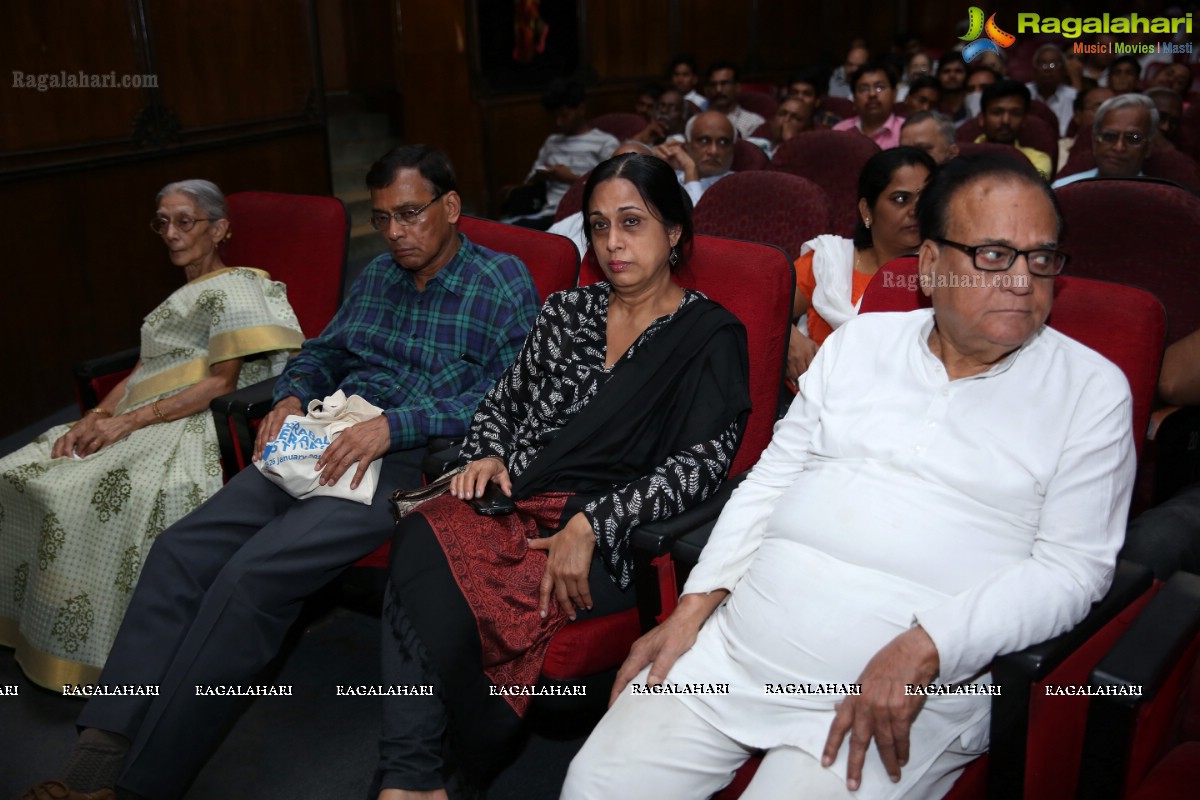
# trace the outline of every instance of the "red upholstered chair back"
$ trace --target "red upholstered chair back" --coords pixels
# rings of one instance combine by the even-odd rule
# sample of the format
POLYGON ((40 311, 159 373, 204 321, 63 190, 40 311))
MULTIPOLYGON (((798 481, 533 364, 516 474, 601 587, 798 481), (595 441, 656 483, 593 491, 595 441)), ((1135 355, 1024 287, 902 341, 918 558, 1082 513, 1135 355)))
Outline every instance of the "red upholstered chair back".
POLYGON ((338 198, 249 191, 227 196, 232 237, 223 244, 222 257, 226 265, 254 267, 265 270, 287 286, 289 301, 307 338, 321 333, 339 306, 349 235, 349 219, 343 204, 338 198))
POLYGON ((1060 121, 1057 114, 1047 105, 1042 100, 1034 99, 1031 103, 1028 112, 1029 115, 1035 116, 1047 123, 1051 130, 1055 132, 1059 131, 1060 121))
MULTIPOLYGON (((776 418, 783 373, 795 280, 792 262, 782 250, 772 246, 697 235, 688 264, 675 277, 680 285, 700 291, 738 317, 746 327, 750 364, 750 389, 752 408, 742 442, 731 468, 730 475, 739 474, 754 464, 769 441, 776 418)), ((581 268, 580 285, 588 285, 604 278, 590 250, 581 268)))
POLYGON ((472 241, 497 252, 510 253, 520 258, 528 269, 538 291, 540 298, 544 301, 548 295, 574 286, 578 275, 579 263, 578 251, 574 244, 565 237, 465 215, 460 215, 457 229, 472 241))
POLYGON ((778 108, 778 102, 769 94, 757 91, 748 91, 744 90, 737 95, 737 101, 740 106, 762 117, 766 120, 770 120, 778 108))
MULTIPOLYGON (((1135 287, 1072 276, 1060 276, 1055 279, 1055 300, 1048 322, 1051 327, 1100 353, 1121 368, 1129 382, 1133 399, 1133 428, 1137 450, 1140 455, 1154 399, 1166 332, 1166 315, 1161 302, 1153 294, 1135 287)), ((863 295, 859 313, 881 311, 909 311, 930 305, 928 298, 919 289, 916 257, 908 257, 890 262, 876 273, 863 295)))
POLYGON ((568 189, 561 199, 554 215, 555 223, 573 214, 582 210, 582 200, 585 185, 591 173, 590 169, 588 172, 578 178, 568 189))
POLYGON ((847 98, 826 96, 819 99, 818 103, 818 107, 843 119, 846 119, 857 115, 857 110, 852 99, 847 98))
POLYGON ((763 152, 761 148, 743 139, 737 139, 734 144, 734 156, 731 168, 736 172, 757 171, 767 169, 771 159, 763 152))
POLYGON ((830 211, 828 197, 821 188, 811 181, 789 173, 770 171, 734 173, 712 185, 705 193, 696 208, 693 220, 697 233, 771 244, 781 248, 793 260, 799 257, 801 244, 830 230, 830 211))
MULTIPOLYGON (((1051 160, 1052 176, 1058 172, 1058 130, 1032 112, 1025 116, 1018 133, 1018 140, 1022 146, 1037 149, 1047 154, 1051 160)), ((959 127, 956 136, 958 142, 974 142, 984 131, 977 118, 970 118, 959 127)))
POLYGON ((827 232, 849 238, 853 236, 857 213, 857 183, 864 164, 881 149, 867 137, 852 132, 814 131, 793 137, 781 145, 770 165, 770 170, 787 172, 804 177, 824 189, 830 199, 831 225, 827 232))
POLYGON ((1170 323, 1168 344, 1200 328, 1200 287, 1194 266, 1200 247, 1200 198, 1185 190, 1162 182, 1135 180, 1090 180, 1073 183, 1055 190, 1066 222, 1061 248, 1072 256, 1066 270, 1071 275, 1121 283, 1146 289, 1165 302, 1170 323))
POLYGON ((1029 159, 1020 151, 1010 146, 986 142, 975 143, 971 142, 958 142, 960 156, 968 156, 986 153, 992 155, 996 155, 1014 160, 1024 164, 1030 164, 1029 159))
POLYGON ((615 112, 600 115, 589 121, 592 126, 617 138, 620 143, 640 133, 650 122, 638 114, 625 112, 615 112))

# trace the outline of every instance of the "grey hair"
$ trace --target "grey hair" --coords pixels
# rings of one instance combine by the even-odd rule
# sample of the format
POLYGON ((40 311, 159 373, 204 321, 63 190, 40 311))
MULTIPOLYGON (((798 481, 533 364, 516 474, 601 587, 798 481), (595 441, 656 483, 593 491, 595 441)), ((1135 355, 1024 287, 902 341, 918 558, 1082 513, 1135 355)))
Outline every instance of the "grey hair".
POLYGON ((654 155, 654 148, 646 143, 631 139, 627 139, 620 143, 619 147, 632 146, 637 146, 645 150, 645 153, 649 155, 654 155))
POLYGON ((228 211, 224 195, 218 186, 213 182, 202 179, 189 179, 171 183, 161 189, 156 198, 156 204, 161 204, 163 198, 169 194, 176 193, 184 194, 195 201, 199 209, 211 219, 228 219, 228 211))
POLYGON ((1061 58, 1065 58, 1065 54, 1061 47, 1052 43, 1046 43, 1037 48, 1033 57, 1033 63, 1036 63, 1036 59, 1044 52, 1053 50, 1061 58))
POLYGON ((927 120, 932 120, 936 123, 940 135, 948 142, 952 144, 956 141, 956 133, 957 129, 954 122, 946 115, 937 111, 928 110, 919 112, 907 118, 903 124, 902 129, 914 124, 919 124, 927 120))
POLYGON ((1123 108, 1143 108, 1149 113, 1149 137, 1154 138, 1159 132, 1160 116, 1157 108, 1151 98, 1139 93, 1127 93, 1112 97, 1104 102, 1097 108, 1093 124, 1093 138, 1100 134, 1105 117, 1111 112, 1123 108))

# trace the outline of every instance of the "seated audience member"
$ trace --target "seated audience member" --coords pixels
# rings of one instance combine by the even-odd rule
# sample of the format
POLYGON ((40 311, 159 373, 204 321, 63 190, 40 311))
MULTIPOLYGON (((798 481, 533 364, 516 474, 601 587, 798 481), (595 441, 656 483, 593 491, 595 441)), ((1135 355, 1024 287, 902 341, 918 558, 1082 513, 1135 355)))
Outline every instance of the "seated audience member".
POLYGON ((535 216, 509 220, 515 224, 544 230, 551 224, 559 202, 572 183, 602 161, 609 158, 619 143, 615 137, 590 125, 587 116, 584 89, 578 82, 560 79, 552 82, 542 97, 543 107, 554 116, 558 132, 549 136, 543 145, 526 180, 527 183, 545 182, 546 190, 545 204, 535 216))
POLYGON ((1072 116, 1076 90, 1068 81, 1066 66, 1066 58, 1061 48, 1053 44, 1044 44, 1038 48, 1034 55, 1033 62, 1034 80, 1026 84, 1033 98, 1040 100, 1056 114, 1059 124, 1058 137, 1066 136, 1066 132, 1072 116))
POLYGON ((648 121, 653 121, 657 103, 663 92, 662 87, 656 83, 646 83, 640 89, 634 105, 634 112, 648 121))
POLYGON ((613 613, 633 607, 631 535, 636 526, 678 514, 713 493, 723 481, 739 443, 750 406, 745 331, 736 317, 704 296, 673 283, 670 273, 686 264, 692 236, 691 203, 661 159, 628 154, 597 166, 584 189, 588 239, 607 281, 551 295, 519 355, 479 404, 460 456, 466 470, 453 478, 449 493, 423 504, 397 526, 383 618, 383 684, 435 686, 436 696, 385 698, 379 769, 380 800, 410 797, 409 791, 445 798, 446 774, 457 763, 460 786, 481 788, 519 731, 530 701, 527 695, 494 696, 493 688, 536 685, 550 638, 570 621, 613 613), (481 516, 467 503, 487 491, 512 500, 516 510, 504 516, 481 516))
POLYGON ((738 68, 733 62, 721 61, 713 64, 709 67, 706 88, 708 102, 707 109, 725 114, 737 129, 743 138, 749 138, 765 122, 764 118, 753 112, 743 108, 737 103, 737 96, 740 91, 738 68))
POLYGON ((958 124, 968 118, 968 110, 965 104, 967 69, 961 53, 952 51, 943 55, 938 64, 937 77, 941 85, 942 95, 940 110, 958 124))
POLYGON ((913 80, 908 88, 908 92, 904 102, 905 109, 910 116, 918 113, 939 109, 941 94, 941 87, 939 81, 931 76, 923 76, 913 80))
POLYGON ((1109 587, 1124 528, 1135 467, 1129 386, 1120 370, 1104 358, 1045 325, 1064 256, 1054 249, 1062 226, 1052 193, 1031 167, 999 156, 952 160, 931 181, 919 201, 921 290, 932 297, 933 309, 856 317, 830 337, 801 381, 799 394, 755 467, 725 507, 672 615, 638 642, 618 674, 609 710, 571 764, 562 798, 707 797, 726 783, 754 749, 767 751, 745 797, 941 798, 968 761, 987 747, 990 697, 979 695, 928 695, 905 692, 908 685, 988 684, 991 660, 1071 629, 1109 587), (638 685, 720 684, 728 694, 633 693, 630 681, 638 685), (806 684, 858 685, 860 691, 831 695, 785 691, 806 684))
POLYGON ((1112 90, 1105 87, 1100 86, 1078 93, 1074 102, 1073 121, 1075 125, 1076 132, 1074 136, 1067 136, 1059 139, 1059 157, 1060 171, 1067 165, 1070 155, 1081 135, 1085 137, 1084 143, 1090 148, 1090 139, 1096 112, 1102 103, 1115 95, 1112 90))
MULTIPOLYGON (((566 237, 574 243, 579 251, 581 259, 586 255, 588 244, 584 231, 584 212, 580 210, 569 215, 555 223, 549 228, 548 232, 566 237)), ((643 142, 635 140, 629 140, 622 143, 613 154, 613 158, 629 154, 657 155, 655 148, 643 142)))
POLYGON ((773 157, 783 143, 798 134, 813 130, 814 126, 812 113, 814 109, 795 96, 789 96, 780 103, 770 123, 771 133, 768 155, 773 157))
POLYGON ((1018 133, 1027 113, 1030 102, 1030 92, 1023 84, 1009 79, 1004 79, 985 88, 982 94, 981 106, 982 110, 978 118, 985 132, 976 138, 976 142, 987 142, 1014 147, 1025 155, 1046 181, 1051 180, 1052 161, 1049 155, 1034 148, 1022 146, 1018 139, 1018 133))
POLYGON ((1116 58, 1109 67, 1107 86, 1116 94, 1130 93, 1138 91, 1138 85, 1141 72, 1141 65, 1137 57, 1132 55, 1126 55, 1116 58))
POLYGON ((855 105, 858 115, 842 121, 834 126, 834 130, 855 132, 867 136, 883 150, 897 146, 902 120, 893 113, 895 100, 895 78, 889 67, 876 63, 868 63, 859 69, 852 77, 855 105))
POLYGON ((653 110, 652 122, 632 139, 651 145, 659 144, 669 137, 683 135, 686 118, 686 103, 682 95, 673 88, 662 92, 653 110))
POLYGON ((906 147, 889 149, 871 157, 862 170, 858 184, 858 220, 853 241, 834 235, 822 235, 804 244, 795 263, 797 286, 792 316, 799 321, 790 335, 787 376, 793 380, 804 372, 816 351, 832 331, 857 314, 859 303, 868 283, 881 266, 898 257, 915 252, 920 243, 916 214, 917 201, 936 166, 932 158, 921 150, 906 147))
POLYGON ((904 122, 901 131, 900 146, 915 147, 927 153, 939 165, 957 156, 959 151, 956 139, 956 127, 949 118, 937 111, 925 111, 913 115, 904 122))
POLYGON ((988 69, 994 73, 998 79, 1008 76, 1006 51, 1002 50, 998 51, 992 50, 987 50, 975 58, 971 66, 988 69))
POLYGON ((1158 135, 1155 146, 1179 149, 1186 155, 1192 158, 1191 143, 1184 138, 1181 126, 1184 109, 1183 99, 1179 93, 1172 89, 1160 86, 1155 86, 1144 93, 1154 104, 1159 113, 1158 135))
POLYGON ((933 62, 929 54, 921 50, 916 50, 909 54, 905 63, 904 72, 897 89, 897 102, 906 100, 911 91, 912 84, 919 79, 933 76, 933 62))
MULTIPOLYGON (((1150 567, 1158 580, 1166 580, 1177 570, 1200 574, 1200 483, 1187 488, 1171 499, 1141 514, 1130 523, 1120 557, 1150 567)), ((1200 331, 1196 331, 1170 345, 1165 351, 1158 384, 1158 395, 1167 405, 1180 406, 1200 405, 1200 331)))
MULTIPOLYGON (((202 506, 162 532, 153 545, 98 683, 102 687, 157 685, 158 696, 93 695, 77 720, 82 731, 66 771, 66 785, 79 794, 118 785, 118 797, 179 798, 242 707, 238 696, 205 696, 196 686, 241 687, 253 684, 276 655, 304 600, 343 570, 387 541, 395 529, 388 503, 390 487, 420 487, 422 462, 431 437, 461 437, 483 395, 517 354, 540 308, 533 282, 520 259, 475 245, 455 230, 461 207, 452 166, 444 153, 424 145, 406 145, 385 154, 368 171, 373 223, 391 249, 366 266, 327 328, 286 365, 274 388, 275 405, 258 430, 254 458, 277 436, 286 418, 339 389, 385 409, 382 415, 345 428, 314 465, 323 485, 358 486, 371 462, 380 460, 379 488, 370 505, 330 496, 293 497, 253 468, 243 469, 202 506)), ((70 797, 61 783, 31 789, 30 798, 70 797)), ((177 210, 165 211, 178 224, 177 210)))
POLYGON ((972 65, 966 80, 966 92, 964 103, 968 113, 968 117, 977 117, 981 109, 981 99, 983 89, 1001 79, 1000 75, 990 68, 978 65, 978 59, 976 64, 972 65))
POLYGON ((1102 49, 1093 47, 1091 51, 1077 58, 1067 53, 1068 75, 1072 85, 1079 93, 1098 86, 1102 87, 1107 85, 1107 70, 1116 56, 1112 45, 1118 40, 1115 35, 1101 33, 1087 38, 1086 43, 1103 45, 1102 49), (1073 69, 1071 64, 1072 60, 1078 61, 1078 67, 1073 69))
POLYGON ((222 466, 209 404, 216 397, 279 374, 290 352, 298 350, 304 338, 283 286, 252 266, 226 267, 217 248, 232 232, 224 196, 216 185, 203 179, 169 184, 158 193, 152 226, 187 281, 146 317, 141 329, 140 358, 134 370, 76 423, 52 428, 0 462, 0 645, 14 648, 17 662, 35 684, 61 691, 64 684, 93 684, 103 666, 150 547, 163 530, 217 492, 222 487, 222 466))
POLYGON ((844 98, 854 100, 854 93, 850 80, 854 73, 870 60, 870 53, 864 45, 855 42, 848 50, 844 62, 833 71, 829 80, 827 94, 832 97, 844 98))
POLYGON ((687 143, 669 139, 657 148, 655 152, 676 170, 677 177, 694 204, 698 203, 702 195, 710 186, 731 173, 737 132, 728 117, 718 111, 707 111, 693 117, 686 125, 687 143))
POLYGON ((1060 178, 1052 184, 1055 188, 1088 178, 1128 178, 1142 176, 1143 163, 1153 150, 1158 132, 1158 112, 1153 102, 1143 94, 1127 94, 1114 97, 1104 102, 1096 112, 1092 133, 1093 137, 1092 149, 1097 166, 1093 169, 1060 178))
POLYGON ((703 94, 696 89, 699 82, 699 71, 696 60, 689 54, 680 54, 673 58, 670 65, 670 79, 673 87, 684 96, 685 101, 692 103, 699 110, 704 110, 707 101, 703 94))
POLYGON ((1179 63, 1171 63, 1162 68, 1149 82, 1150 87, 1163 87, 1177 92, 1181 97, 1187 95, 1194 79, 1191 72, 1187 65, 1179 63))
POLYGON ((821 98, 825 96, 821 87, 825 84, 821 79, 822 71, 816 68, 809 68, 793 76, 788 82, 787 97, 799 100, 806 108, 811 120, 811 126, 805 130, 818 126, 822 128, 831 129, 840 121, 840 117, 826 110, 818 108, 821 98))

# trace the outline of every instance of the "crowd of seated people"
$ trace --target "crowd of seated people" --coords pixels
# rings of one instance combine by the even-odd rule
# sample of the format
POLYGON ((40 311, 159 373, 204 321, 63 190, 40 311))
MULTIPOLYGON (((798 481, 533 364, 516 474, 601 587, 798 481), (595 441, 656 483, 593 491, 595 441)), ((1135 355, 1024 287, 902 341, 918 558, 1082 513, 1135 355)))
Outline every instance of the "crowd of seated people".
MULTIPOLYGON (((986 746, 987 697, 924 704, 894 697, 897 682, 986 683, 990 659, 1068 629, 1105 590, 1124 534, 1134 467, 1127 384, 1113 365, 1044 326, 1065 258, 1054 188, 1086 179, 1137 179, 1157 147, 1195 153, 1185 114, 1192 71, 1169 63, 1143 88, 1138 58, 1078 59, 1047 43, 1031 56, 1029 85, 1008 78, 1004 53, 968 64, 959 52, 919 48, 878 58, 856 42, 832 77, 810 68, 778 88, 776 114, 768 120, 741 106, 738 65, 675 57, 664 86, 640 86, 634 108, 647 125, 624 144, 590 124, 582 85, 557 81, 543 98, 559 129, 543 146, 527 180, 546 189, 546 205, 513 221, 544 229, 571 184, 584 185, 582 209, 553 226, 598 263, 606 281, 551 296, 539 315, 531 280, 518 259, 481 248, 455 230, 461 206, 450 161, 436 149, 411 145, 386 154, 370 169, 373 221, 390 248, 363 273, 328 329, 284 365, 300 341, 284 292, 254 270, 225 268, 215 250, 228 228, 218 191, 195 181, 164 187, 154 225, 190 282, 163 305, 200 306, 196 349, 218 332, 218 316, 279 334, 256 350, 193 355, 208 371, 163 389, 147 357, 184 358, 158 346, 148 317, 140 368, 71 429, 56 429, 0 463, 2 641, 41 658, 92 665, 79 680, 174 687, 160 698, 93 698, 79 716, 80 736, 62 781, 28 798, 179 797, 236 712, 234 703, 196 702, 191 685, 247 682, 274 656, 303 599, 336 572, 390 538, 395 545, 383 621, 385 683, 444 686, 429 702, 388 703, 375 784, 379 800, 449 796, 485 786, 520 729, 528 704, 487 695, 488 684, 534 681, 550 635, 569 622, 630 607, 630 530, 688 509, 720 487, 746 416, 744 331, 727 311, 670 279, 692 252, 691 210, 709 186, 730 174, 738 140, 760 141, 769 154, 815 130, 867 137, 880 148, 859 174, 855 236, 816 236, 799 257, 786 372, 799 391, 760 466, 727 506, 675 613, 637 645, 618 678, 612 708, 573 764, 563 797, 704 796, 726 784, 752 748, 768 752, 747 797, 769 797, 798 784, 819 795, 938 797, 986 746), (394 527, 383 490, 366 506, 280 497, 253 468, 223 487, 208 467, 207 400, 242 383, 247 368, 282 373, 255 447, 260 451, 290 412, 338 388, 373 396, 386 414, 336 440, 321 463, 327 482, 357 482, 369 462, 382 462, 382 486, 413 487, 428 439, 465 436, 460 471, 443 494, 394 527), (52 634, 61 597, 43 597, 42 574, 54 570, 77 597, 89 579, 71 548, 88 529, 66 524, 47 557, 47 521, 111 509, 115 502, 144 510, 148 523, 127 526, 103 549, 104 611, 85 659, 52 634), (712 681, 761 687, 778 663, 796 667, 777 679, 860 684, 864 695, 801 701, 740 691, 719 698, 636 698, 625 684, 712 681), (915 255, 932 311, 857 317, 866 284, 888 261, 915 255), (166 435, 197 440, 162 487, 137 474, 135 443, 166 435), (1022 125, 1038 102, 1056 115, 1057 159, 1021 142, 1022 125), (1021 156, 958 157, 957 132, 972 121, 982 129, 973 142, 1014 148, 1021 156), (505 516, 480 516, 466 503, 490 491, 515 501, 505 516), (421 337, 463 357, 433 367, 409 341, 421 337), (983 553, 954 539, 965 524, 991 538, 983 553), (908 554, 930 546, 954 555, 944 570, 908 554), (855 115, 840 120, 821 104, 828 98, 852 99, 855 115), (61 490, 73 472, 113 492, 61 490), (637 441, 639 451, 613 464, 611 440, 637 441), (965 279, 991 271, 1015 278, 980 289, 965 279), (219 315, 205 292, 235 279, 219 315), (854 615, 833 632, 812 608, 854 615), (422 313, 380 317, 380 303, 422 313), (1002 447, 1018 428, 1029 449, 1002 447), (255 313, 231 312, 251 292, 255 313), (1095 166, 1066 174, 1084 152, 1095 166), (411 381, 439 400, 406 394, 411 381), (1036 491, 1013 478, 1035 473, 1036 491)), ((1139 519, 1122 555, 1153 563, 1160 576, 1200 564, 1194 493, 1139 519)), ((1163 399, 1193 404, 1195 335, 1173 345, 1163 366, 1163 399)))

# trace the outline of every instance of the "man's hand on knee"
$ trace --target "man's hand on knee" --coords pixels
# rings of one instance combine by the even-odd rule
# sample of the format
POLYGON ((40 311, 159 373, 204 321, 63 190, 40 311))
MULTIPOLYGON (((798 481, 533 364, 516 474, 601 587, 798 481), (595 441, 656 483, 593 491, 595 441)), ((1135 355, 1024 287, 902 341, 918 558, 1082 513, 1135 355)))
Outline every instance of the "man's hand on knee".
POLYGON ((315 465, 315 469, 321 472, 320 485, 334 485, 352 465, 359 464, 350 484, 351 489, 357 488, 372 461, 388 453, 391 447, 390 430, 386 416, 381 415, 349 427, 336 436, 315 465))
POLYGON ((263 451, 266 445, 277 437, 288 415, 296 415, 303 416, 304 412, 299 397, 289 396, 279 401, 263 419, 258 427, 254 445, 253 460, 257 462, 261 459, 263 451))
POLYGON ((902 767, 906 765, 909 757, 909 734, 912 724, 924 703, 924 694, 906 695, 906 685, 929 683, 939 672, 938 650, 923 628, 914 627, 892 640, 871 659, 858 680, 863 694, 849 696, 839 705, 822 754, 822 765, 829 767, 836 758, 846 734, 851 733, 847 767, 847 788, 855 792, 861 784, 862 769, 870 742, 873 738, 886 770, 893 781, 899 781, 902 767))

